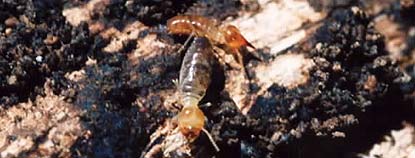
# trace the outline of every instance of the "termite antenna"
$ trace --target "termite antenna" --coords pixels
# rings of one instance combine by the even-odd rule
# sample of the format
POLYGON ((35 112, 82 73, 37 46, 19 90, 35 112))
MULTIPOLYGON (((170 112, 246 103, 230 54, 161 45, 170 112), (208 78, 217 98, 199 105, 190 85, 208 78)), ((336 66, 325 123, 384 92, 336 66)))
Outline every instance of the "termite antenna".
POLYGON ((193 31, 188 37, 184 43, 178 51, 178 53, 181 53, 189 43, 191 40, 195 35, 195 34, 193 31))
POLYGON ((213 138, 209 132, 204 128, 202 128, 202 130, 207 136, 211 142, 214 147, 217 153, 218 152, 220 151, 220 150, 218 146, 214 140, 213 139, 213 138))

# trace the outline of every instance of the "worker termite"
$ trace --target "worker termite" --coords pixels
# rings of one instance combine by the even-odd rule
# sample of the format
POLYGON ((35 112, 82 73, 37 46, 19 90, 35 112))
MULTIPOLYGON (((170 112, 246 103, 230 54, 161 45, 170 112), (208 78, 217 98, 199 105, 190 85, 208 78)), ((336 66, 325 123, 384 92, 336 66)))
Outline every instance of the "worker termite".
MULTIPOLYGON (((187 149, 182 147, 193 141, 199 136, 202 130, 206 134, 216 150, 219 151, 218 147, 209 133, 204 127, 205 125, 205 116, 199 107, 199 103, 204 96, 211 82, 212 72, 212 68, 215 61, 213 53, 214 51, 210 42, 210 40, 205 37, 195 37, 195 38, 189 48, 186 52, 180 69, 179 79, 177 83, 178 101, 182 107, 179 113, 174 117, 172 122, 177 125, 177 128, 166 134, 164 142, 159 149, 163 150, 163 154, 167 157, 173 152, 178 152, 178 149, 187 149)), ((151 157, 145 155, 141 157, 151 157)))
MULTIPOLYGON (((242 57, 239 53, 239 49, 244 46, 248 46, 254 49, 256 48, 249 42, 242 35, 237 27, 230 25, 221 25, 217 20, 201 16, 193 15, 179 15, 171 18, 167 21, 167 29, 170 34, 179 34, 190 35, 189 38, 185 44, 187 43, 192 36, 203 37, 207 38, 216 46, 226 46, 226 48, 221 47, 221 48, 233 53, 237 56, 237 61, 242 64, 242 57)), ((253 56, 258 58, 254 53, 253 56)), ((216 49, 218 48, 214 47, 216 49)))
POLYGON ((203 112, 199 109, 198 105, 200 101, 205 95, 206 91, 209 86, 211 81, 212 71, 212 67, 214 59, 212 46, 210 42, 207 38, 203 37, 196 37, 188 50, 185 54, 180 71, 178 86, 179 98, 179 102, 183 107, 177 116, 178 127, 182 133, 191 139, 196 138, 200 133, 200 131, 204 131, 208 135, 214 146, 217 150, 219 150, 208 132, 205 131, 204 126, 205 116, 203 112))

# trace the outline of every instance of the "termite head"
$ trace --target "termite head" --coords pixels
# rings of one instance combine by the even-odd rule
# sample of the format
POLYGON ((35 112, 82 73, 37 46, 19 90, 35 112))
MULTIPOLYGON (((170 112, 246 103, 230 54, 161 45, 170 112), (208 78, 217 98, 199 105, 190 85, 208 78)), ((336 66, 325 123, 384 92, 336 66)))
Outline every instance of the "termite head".
POLYGON ((205 116, 201 110, 197 106, 190 106, 184 107, 178 115, 178 126, 183 135, 184 135, 190 138, 195 138, 199 136, 200 132, 204 127, 205 120, 205 116))
POLYGON ((167 22, 167 28, 169 33, 174 34, 190 34, 194 31, 191 23, 189 23, 189 19, 185 16, 176 16, 172 18, 170 18, 167 22))
POLYGON ((244 38, 240 32, 236 27, 232 25, 227 25, 229 26, 225 26, 224 30, 223 28, 223 33, 227 44, 228 46, 234 49, 238 49, 243 46, 247 46, 252 48, 255 49, 255 47, 244 38))

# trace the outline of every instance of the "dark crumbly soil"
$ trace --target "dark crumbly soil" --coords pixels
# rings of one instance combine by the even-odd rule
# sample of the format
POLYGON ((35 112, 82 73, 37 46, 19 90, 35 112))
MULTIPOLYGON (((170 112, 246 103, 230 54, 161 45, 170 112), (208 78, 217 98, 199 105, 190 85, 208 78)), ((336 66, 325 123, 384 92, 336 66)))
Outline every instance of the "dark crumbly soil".
POLYGON ((22 101, 27 101, 28 98, 33 99, 39 94, 42 94, 42 88, 46 78, 54 78, 57 74, 69 72, 82 68, 88 56, 92 56, 94 52, 94 37, 90 37, 87 26, 85 24, 78 27, 73 27, 66 23, 64 17, 60 14, 62 6, 44 1, 35 3, 31 1, 7 1, 0 3, 0 18, 2 21, 0 28, 1 32, 6 32, 7 28, 11 28, 11 32, 2 34, 0 38, 0 50, 1 54, 0 59, 1 66, 0 89, 0 94, 1 98, 0 103, 3 107, 7 107, 22 101), (58 37, 58 41, 51 44, 45 44, 44 40, 49 36, 58 37), (5 26, 4 21, 11 18, 15 18, 16 22, 9 27, 5 26), (17 21, 18 17, 23 20, 17 21))
MULTIPOLYGON (((354 157, 355 153, 365 152, 376 141, 391 129, 399 127, 402 120, 415 122, 412 105, 405 97, 413 98, 415 81, 403 81, 404 72, 399 69, 399 64, 388 57, 383 36, 374 29, 371 17, 358 8, 352 8, 349 3, 331 11, 330 15, 323 21, 324 25, 313 35, 312 42, 315 47, 311 50, 301 50, 301 46, 297 46, 307 57, 312 58, 316 65, 311 71, 311 77, 307 84, 289 90, 275 84, 267 89, 265 94, 257 98, 254 105, 247 115, 242 115, 225 91, 218 92, 217 88, 210 88, 204 102, 213 102, 213 106, 202 108, 209 121, 207 127, 222 150, 216 154, 205 136, 196 140, 195 157, 354 157)), ((65 107, 70 106, 81 109, 78 116, 83 130, 88 131, 71 135, 77 140, 69 148, 69 157, 138 157, 149 141, 149 136, 168 118, 174 117, 175 113, 164 109, 163 100, 174 92, 176 86, 170 81, 177 79, 183 54, 175 53, 181 45, 176 42, 180 37, 168 35, 164 30, 156 33, 157 39, 166 46, 153 50, 151 57, 139 57, 134 61, 130 59, 131 52, 139 47, 134 41, 117 53, 106 53, 100 50, 110 42, 97 34, 90 34, 87 22, 75 27, 69 24, 61 14, 64 6, 76 6, 78 2, 38 0, 0 1, 0 113, 29 100, 38 105, 36 97, 45 96, 45 84, 48 80, 52 91, 58 96, 63 97, 65 107), (68 79, 67 75, 76 71, 83 72, 84 76, 77 80, 68 79), (53 42, 44 42, 53 37, 58 40, 53 42), (86 64, 92 60, 97 62, 94 64, 86 64)), ((214 17, 222 20, 230 16, 237 16, 240 10, 255 10, 239 1, 158 1, 146 0, 142 1, 111 0, 102 13, 92 17, 97 20, 109 22, 117 28, 122 29, 128 21, 136 19, 152 29, 141 31, 138 41, 153 35, 151 30, 165 24, 167 19, 178 14, 197 14, 214 17)), ((41 139, 47 136, 47 134, 28 135, 35 141, 34 147, 17 155, 22 157, 41 149, 36 147, 43 143, 41 139)), ((212 87, 223 87, 223 71, 216 71, 214 75, 212 87)), ((413 6, 393 14, 402 14, 403 20, 414 13, 413 6)), ((246 65, 250 75, 255 76, 253 69, 260 61, 250 60, 246 65)), ((405 66, 406 72, 415 79, 415 68, 413 63, 405 66)), ((62 148, 48 156, 61 156, 62 148)), ((258 85, 252 84, 251 93, 255 93, 258 85)), ((12 137, 24 137, 28 134, 18 134, 12 137)), ((9 143, 19 138, 9 139, 9 143)), ((49 154, 38 152, 40 156, 49 154)), ((407 40, 413 43, 413 37, 407 40)), ((404 23, 409 27, 414 24, 404 23)), ((19 122, 20 118, 12 118, 19 122)), ((7 144, 0 148, 1 152, 7 144)), ((411 56, 407 53, 402 55, 411 56)))

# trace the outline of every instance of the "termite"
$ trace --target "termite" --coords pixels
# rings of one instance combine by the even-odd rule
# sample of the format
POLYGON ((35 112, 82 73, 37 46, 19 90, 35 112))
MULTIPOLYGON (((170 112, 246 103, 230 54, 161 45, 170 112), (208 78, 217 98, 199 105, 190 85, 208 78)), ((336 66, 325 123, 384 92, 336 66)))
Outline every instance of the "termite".
POLYGON ((219 149, 208 132, 204 129, 205 121, 205 115, 200 109, 198 105, 201 100, 205 95, 206 91, 210 84, 212 75, 212 66, 215 59, 214 59, 212 46, 209 40, 205 37, 196 37, 185 54, 181 67, 180 71, 179 80, 177 84, 179 97, 179 103, 183 106, 181 110, 177 116, 177 121, 178 127, 182 133, 184 135, 192 140, 198 137, 201 131, 205 132, 211 141, 216 150, 219 151, 219 149))
POLYGON ((210 86, 213 66, 216 61, 213 54, 214 51, 210 40, 205 37, 195 37, 189 48, 186 50, 180 70, 179 79, 174 81, 177 88, 177 101, 182 107, 178 114, 173 118, 171 122, 166 123, 166 127, 157 132, 153 133, 151 142, 147 146, 141 156, 141 158, 153 157, 158 152, 162 151, 165 157, 170 157, 169 155, 188 153, 187 146, 192 142, 198 138, 201 132, 205 133, 214 146, 215 150, 219 152, 219 148, 209 133, 204 127, 206 118, 203 112, 199 107, 199 103, 205 95, 208 88, 210 86), (159 138, 164 138, 160 145, 155 144, 159 138))
POLYGON ((179 15, 169 19, 167 22, 167 29, 170 34, 181 34, 200 37, 205 37, 209 39, 214 45, 224 45, 231 49, 234 52, 239 53, 239 49, 244 46, 247 46, 256 49, 251 43, 246 40, 244 36, 243 37, 238 28, 233 25, 220 25, 218 21, 214 19, 208 18, 202 16, 192 15, 179 15))

